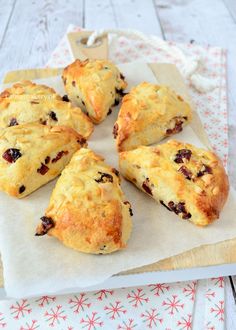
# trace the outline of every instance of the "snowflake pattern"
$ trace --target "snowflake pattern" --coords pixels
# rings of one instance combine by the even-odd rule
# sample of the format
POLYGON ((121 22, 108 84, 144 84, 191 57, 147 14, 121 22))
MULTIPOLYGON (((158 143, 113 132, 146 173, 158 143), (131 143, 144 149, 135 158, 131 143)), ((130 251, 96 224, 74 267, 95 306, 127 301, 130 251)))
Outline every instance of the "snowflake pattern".
POLYGON ((217 318, 218 318, 219 321, 224 321, 224 301, 219 301, 219 303, 214 305, 216 306, 214 307, 212 307, 210 311, 212 313, 216 315, 213 315, 217 318))
POLYGON ((22 326, 20 329, 21 330, 34 330, 38 328, 39 328, 39 323, 37 326, 38 321, 36 320, 32 320, 32 321, 30 325, 27 321, 25 327, 22 326))
POLYGON ((213 290, 210 288, 208 288, 205 294, 205 296, 209 302, 210 301, 215 297, 215 291, 211 291, 213 290))
POLYGON ((78 296, 74 296, 74 299, 70 298, 69 300, 69 304, 73 305, 70 307, 73 309, 74 313, 78 314, 81 311, 79 310, 84 311, 84 310, 87 306, 88 309, 91 305, 91 303, 88 303, 88 298, 85 298, 85 293, 82 293, 78 296))
POLYGON ((162 304, 164 306, 166 306, 166 308, 164 309, 168 310, 170 315, 174 315, 175 312, 179 312, 180 308, 184 309, 184 304, 180 304, 180 298, 178 301, 178 296, 176 295, 172 295, 172 299, 168 298, 167 298, 166 302, 165 299, 162 304))
POLYGON ((5 321, 4 322, 5 319, 2 312, 1 314, 0 312, 0 328, 3 328, 7 326, 5 325, 7 325, 5 321))
POLYGON ((30 314, 32 310, 29 308, 30 304, 29 304, 27 299, 22 299, 21 302, 18 302, 17 300, 16 304, 11 306, 10 309, 12 310, 11 314, 14 315, 14 319, 18 320, 19 318, 24 317, 25 317, 26 314, 30 314))
POLYGON ((125 311, 123 304, 122 306, 120 301, 116 301, 115 304, 110 303, 109 306, 105 306, 104 309, 105 310, 107 315, 110 315, 110 319, 114 320, 116 317, 120 317, 121 314, 125 314, 126 313, 126 309, 125 311))
POLYGON ((144 314, 143 312, 141 315, 141 318, 144 318, 144 322, 147 324, 147 327, 151 328, 154 326, 152 325, 157 326, 157 322, 163 323, 163 319, 158 317, 159 316, 159 312, 158 314, 157 309, 152 309, 149 311, 146 310, 144 314))
POLYGON ((61 320, 65 321, 67 317, 67 316, 63 314, 65 313, 64 310, 60 310, 62 309, 62 307, 61 305, 57 305, 55 309, 51 308, 49 312, 47 310, 44 315, 46 318, 47 316, 47 322, 49 322, 49 326, 54 327, 56 323, 59 324, 60 324, 61 320))
POLYGON ((108 298, 108 295, 113 295, 114 291, 115 290, 101 290, 97 292, 93 295, 98 295, 97 299, 101 301, 105 298, 108 298))
POLYGON ((118 326, 117 330, 131 330, 137 326, 138 325, 134 323, 134 319, 129 319, 127 322, 123 321, 121 326, 121 324, 118 325, 118 326))
POLYGON ((193 301, 195 297, 196 292, 196 288, 197 282, 195 281, 189 284, 187 284, 187 286, 183 288, 183 292, 185 296, 191 298, 189 299, 193 301))
POLYGON ((92 316, 90 318, 87 314, 86 317, 86 319, 82 318, 80 322, 82 325, 83 323, 83 328, 88 328, 85 330, 96 330, 97 328, 97 326, 102 327, 103 323, 102 321, 98 321, 102 318, 98 316, 96 316, 98 312, 92 312, 92 316))
POLYGON ((215 286, 217 286, 221 288, 225 287, 224 286, 224 277, 219 277, 215 278, 212 278, 211 281, 213 281, 215 286))
POLYGON ((181 328, 178 329, 183 330, 191 330, 192 326, 192 315, 188 314, 190 315, 187 315, 187 317, 182 317, 180 321, 177 322, 177 326, 181 328))
POLYGON ((35 301, 39 303, 38 306, 43 307, 47 304, 48 305, 51 303, 49 302, 54 302, 56 298, 55 296, 41 296, 40 298, 35 301))
POLYGON ((131 295, 130 292, 127 296, 128 299, 130 299, 129 303, 135 303, 131 306, 136 307, 138 307, 140 303, 142 306, 145 301, 147 303, 149 300, 149 298, 145 298, 146 294, 147 293, 142 292, 143 290, 144 289, 137 288, 136 291, 134 290, 131 291, 131 295))
POLYGON ((149 287, 152 287, 151 292, 155 292, 154 293, 155 296, 159 296, 161 294, 159 293, 164 293, 164 292, 169 290, 170 288, 170 286, 165 284, 166 283, 161 283, 157 284, 150 284, 149 287))

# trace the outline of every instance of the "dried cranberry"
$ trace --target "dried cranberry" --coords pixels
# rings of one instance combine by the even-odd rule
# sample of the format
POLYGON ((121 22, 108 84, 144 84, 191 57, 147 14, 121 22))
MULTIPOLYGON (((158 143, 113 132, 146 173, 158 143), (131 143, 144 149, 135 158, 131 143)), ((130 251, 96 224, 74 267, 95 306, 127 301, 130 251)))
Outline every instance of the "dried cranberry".
POLYGON ((129 205, 129 210, 130 216, 133 216, 133 213, 130 202, 129 201, 125 201, 124 203, 125 205, 129 205))
POLYGON ((50 111, 49 114, 49 116, 52 120, 57 121, 58 121, 56 114, 54 111, 50 111))
POLYGON ((209 166, 204 164, 201 170, 197 173, 197 177, 200 177, 204 175, 205 174, 212 174, 212 170, 209 166))
POLYGON ((161 200, 160 199, 160 203, 166 208, 170 211, 171 211, 169 207, 161 200))
POLYGON ((123 95, 124 97, 127 93, 122 90, 124 89, 117 89, 116 87, 116 93, 123 97, 123 95))
POLYGON ((34 104, 39 104, 41 102, 37 101, 34 101, 34 100, 29 103, 34 104))
POLYGON ((50 157, 48 155, 45 159, 45 164, 48 164, 50 161, 50 157))
POLYGON ((120 74, 120 79, 125 80, 125 76, 121 73, 120 74))
POLYGON ((113 168, 112 167, 112 171, 118 178, 119 176, 119 171, 117 169, 113 168))
POLYGON ((64 95, 62 98, 63 101, 65 102, 69 102, 70 101, 68 97, 68 95, 64 95))
POLYGON ((56 157, 52 159, 52 163, 54 163, 61 159, 62 157, 63 156, 68 154, 70 152, 66 151, 62 151, 58 152, 58 153, 56 157))
POLYGON ((23 184, 21 187, 20 185, 19 192, 20 194, 24 192, 26 188, 25 187, 23 184))
POLYGON ((168 204, 168 206, 169 210, 174 212, 174 213, 178 215, 181 214, 181 216, 183 219, 187 219, 191 218, 191 214, 190 213, 186 211, 185 204, 184 202, 180 202, 176 204, 172 201, 171 200, 168 204))
POLYGON ((2 157, 7 161, 10 163, 12 163, 16 162, 16 160, 20 158, 22 155, 19 149, 13 148, 9 148, 11 149, 7 149, 3 154, 2 157))
POLYGON ((50 229, 55 226, 55 224, 52 218, 44 216, 40 218, 42 222, 40 227, 38 231, 36 232, 35 236, 41 236, 46 234, 49 230, 50 229))
POLYGON ((75 81, 72 81, 72 86, 75 87, 76 83, 75 81))
MULTIPOLYGON (((83 100, 81 100, 82 103, 85 107, 85 104, 83 100)), ((88 113, 87 112, 87 114, 88 114, 88 113)))
POLYGON ((152 192, 150 187, 149 186, 150 182, 149 178, 145 178, 147 179, 143 182, 142 187, 148 194, 152 195, 152 192))
POLYGON ((116 123, 113 128, 113 135, 116 140, 118 133, 118 131, 119 127, 117 123, 116 123))
POLYGON ((192 151, 188 149, 179 149, 177 153, 174 160, 177 163, 184 163, 183 159, 187 159, 189 161, 191 157, 192 153, 192 151))
POLYGON ((18 124, 18 123, 16 119, 17 118, 11 118, 9 125, 9 127, 13 126, 17 126, 18 124))
POLYGON ((106 114, 109 115, 112 113, 112 109, 109 109, 108 113, 106 114))
POLYGON ((49 169, 45 164, 41 163, 41 167, 37 169, 37 173, 41 173, 39 174, 44 175, 48 172, 49 169))
POLYGON ((170 135, 178 133, 182 131, 182 127, 183 121, 178 118, 177 118, 175 123, 175 127, 172 129, 167 129, 166 132, 167 135, 170 135))
POLYGON ((40 118, 40 124, 45 125, 47 124, 47 121, 40 118))
POLYGON ((96 182, 99 183, 113 182, 113 177, 112 175, 107 173, 103 173, 99 171, 98 173, 101 175, 99 179, 95 179, 96 182))
POLYGON ((191 180, 192 176, 192 173, 187 167, 183 165, 183 166, 180 167, 178 171, 182 173, 185 177, 186 179, 191 180))
POLYGON ((81 145, 81 147, 86 146, 87 142, 85 138, 82 137, 76 141, 81 145))
POLYGON ((115 99, 114 104, 112 105, 117 106, 120 102, 120 100, 119 99, 115 99))

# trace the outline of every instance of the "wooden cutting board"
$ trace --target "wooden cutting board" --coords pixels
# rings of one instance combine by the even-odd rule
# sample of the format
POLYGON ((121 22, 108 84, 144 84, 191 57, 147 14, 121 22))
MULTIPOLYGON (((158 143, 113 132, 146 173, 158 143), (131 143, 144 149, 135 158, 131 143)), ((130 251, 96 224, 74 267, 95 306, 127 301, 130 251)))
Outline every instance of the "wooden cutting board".
MULTIPOLYGON (((154 271, 177 270, 181 269, 199 267, 236 263, 236 238, 234 239, 225 241, 215 244, 202 246, 185 252, 170 258, 162 260, 158 262, 121 273, 123 274, 131 274, 154 271)), ((191 103, 187 88, 179 72, 174 65, 168 64, 148 64, 157 78, 158 83, 167 85, 174 89, 176 92, 191 103)), ((34 80, 35 79, 53 77, 61 74, 62 69, 33 69, 29 70, 21 70, 9 72, 4 79, 4 83, 12 83, 24 79, 34 80)), ((191 125, 194 130, 201 139, 204 144, 209 147, 209 142, 200 120, 196 112, 194 112, 193 122, 191 125)), ((0 286, 3 286, 2 266, 0 263, 0 286)), ((80 49, 76 56, 79 56, 81 49, 80 49)), ((84 58, 88 56, 88 52, 86 54, 84 58)), ((107 56, 107 51, 104 56, 107 56)), ((77 39, 78 34, 76 36, 77 39)))

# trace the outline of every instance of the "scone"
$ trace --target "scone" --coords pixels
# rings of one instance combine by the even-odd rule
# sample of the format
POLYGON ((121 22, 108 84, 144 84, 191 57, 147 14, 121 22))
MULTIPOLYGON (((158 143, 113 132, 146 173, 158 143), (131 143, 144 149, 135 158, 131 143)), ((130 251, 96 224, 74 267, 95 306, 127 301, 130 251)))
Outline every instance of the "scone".
POLYGON ((23 81, 25 82, 18 83, 14 85, 0 94, 0 128, 4 128, 32 122, 37 122, 45 125, 56 126, 67 126, 74 129, 86 139, 90 136, 93 130, 93 125, 89 118, 77 107, 73 107, 70 102, 64 102, 59 95, 56 94, 54 90, 46 86, 34 84, 29 81, 23 81))
POLYGON ((130 204, 126 199, 120 187, 120 180, 118 171, 104 163, 103 158, 97 155, 93 151, 83 148, 76 152, 58 180, 51 197, 49 205, 36 232, 36 236, 40 236, 46 233, 59 239, 65 245, 76 250, 87 253, 100 254, 105 254, 110 253, 125 247, 130 235, 132 226, 131 219, 132 212, 130 204))
POLYGON ((148 194, 168 209, 178 215, 181 219, 190 221, 195 224, 201 226, 206 226, 218 218, 227 198, 229 189, 229 185, 227 176, 220 160, 213 152, 201 149, 189 144, 171 140, 164 144, 153 147, 149 147, 143 146, 131 151, 125 151, 120 153, 120 169, 125 178, 134 183, 140 189, 148 194))
POLYGON ((62 77, 66 91, 70 100, 73 103, 78 106, 87 113, 93 122, 97 124, 104 120, 111 111, 111 107, 118 104, 123 95, 123 91, 127 85, 123 76, 115 65, 109 61, 105 60, 92 60, 80 61, 78 59, 64 69, 62 77))
POLYGON ((0 136, 0 189, 12 196, 21 198, 27 195, 56 177, 60 173, 70 160, 73 154, 87 143, 84 138, 72 129, 67 127, 53 127, 36 124, 31 123, 7 128, 1 131, 0 136))
POLYGON ((145 82, 143 82, 135 87, 123 98, 121 108, 119 112, 118 118, 114 126, 113 133, 115 138, 118 151, 130 150, 142 145, 149 145, 157 142, 170 135, 180 132, 183 126, 190 122, 192 116, 191 109, 188 103, 167 86, 161 86, 145 82))

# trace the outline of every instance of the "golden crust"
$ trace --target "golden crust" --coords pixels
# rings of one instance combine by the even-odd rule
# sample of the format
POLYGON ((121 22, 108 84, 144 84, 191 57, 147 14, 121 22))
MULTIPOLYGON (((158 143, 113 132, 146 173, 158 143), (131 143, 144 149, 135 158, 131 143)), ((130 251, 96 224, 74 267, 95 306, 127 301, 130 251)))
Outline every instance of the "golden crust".
POLYGON ((118 151, 130 150, 142 145, 149 145, 159 141, 167 136, 180 132, 183 126, 187 124, 192 119, 191 109, 188 103, 186 102, 172 90, 166 86, 159 86, 151 83, 143 82, 135 87, 123 98, 121 108, 116 122, 114 128, 114 134, 118 151))
POLYGON ((103 159, 90 150, 83 148, 76 152, 58 180, 51 197, 50 202, 44 217, 42 217, 42 223, 38 226, 36 235, 42 235, 46 233, 59 239, 67 246, 82 252, 97 254, 105 254, 110 253, 125 247, 131 231, 130 205, 126 200, 124 195, 119 185, 120 181, 117 171, 104 163, 103 159), (47 226, 47 222, 51 221, 53 225, 49 230, 45 230, 47 226))
POLYGON ((29 81, 24 81, 14 85, 0 94, 0 128, 4 128, 15 125, 33 122, 41 123, 41 124, 53 126, 67 126, 74 129, 85 138, 88 138, 91 134, 93 130, 93 125, 89 118, 77 107, 73 107, 70 102, 64 102, 61 98, 52 88, 42 85, 35 84, 29 81))
POLYGON ((146 192, 163 205, 180 216, 180 218, 188 220, 197 225, 204 226, 209 224, 218 218, 227 198, 229 189, 228 177, 220 160, 213 152, 201 149, 189 144, 180 142, 171 139, 167 143, 153 147, 140 147, 135 150, 120 152, 120 169, 125 178, 134 183, 140 189, 146 192))
POLYGON ((93 122, 97 124, 104 120, 113 105, 118 103, 122 95, 122 91, 126 88, 127 84, 116 66, 108 60, 92 60, 80 61, 78 59, 64 69, 62 77, 66 91, 70 100, 76 105, 77 105, 87 113, 93 122))
POLYGON ((0 135, 0 189, 13 196, 20 198, 24 197, 56 177, 60 173, 70 160, 74 152, 81 148, 86 142, 84 138, 72 129, 67 127, 51 127, 33 123, 10 127, 3 130, 0 135))

